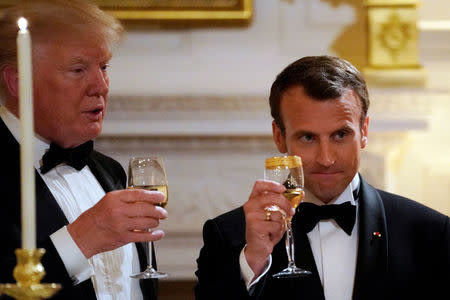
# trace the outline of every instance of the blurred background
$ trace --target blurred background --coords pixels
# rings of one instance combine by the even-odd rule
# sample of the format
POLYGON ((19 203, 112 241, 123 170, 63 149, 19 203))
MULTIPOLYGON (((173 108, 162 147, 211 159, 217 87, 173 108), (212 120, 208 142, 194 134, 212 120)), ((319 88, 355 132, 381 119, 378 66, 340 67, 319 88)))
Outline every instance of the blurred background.
MULTIPOLYGON (((192 299, 195 282, 196 259, 203 244, 201 234, 203 224, 206 220, 241 205, 246 201, 255 180, 263 177, 264 158, 277 153, 272 140, 268 98, 270 86, 278 73, 288 64, 303 56, 330 54, 345 58, 362 70, 370 66, 369 57, 372 50, 369 41, 375 38, 370 31, 367 2, 360 0, 262 0, 236 2, 251 4, 251 19, 243 22, 159 23, 146 20, 124 21, 127 31, 126 39, 116 50, 112 61, 109 105, 103 134, 96 141, 96 148, 119 160, 126 170, 131 155, 158 154, 164 156, 169 182, 169 218, 162 223, 167 236, 156 244, 159 269, 170 273, 170 277, 161 281, 161 299, 192 299)), ((368 82, 371 104, 368 148, 364 149, 360 171, 373 186, 417 200, 448 215, 450 211, 450 74, 450 13, 447 0, 426 0, 416 6, 412 0, 407 9, 416 13, 418 18, 407 19, 417 25, 417 31, 400 30, 409 46, 409 53, 416 53, 419 66, 397 70, 381 70, 373 82, 368 82)), ((406 28, 394 20, 380 24, 386 41, 391 29, 406 28)), ((390 5, 405 2, 392 0, 390 5)))

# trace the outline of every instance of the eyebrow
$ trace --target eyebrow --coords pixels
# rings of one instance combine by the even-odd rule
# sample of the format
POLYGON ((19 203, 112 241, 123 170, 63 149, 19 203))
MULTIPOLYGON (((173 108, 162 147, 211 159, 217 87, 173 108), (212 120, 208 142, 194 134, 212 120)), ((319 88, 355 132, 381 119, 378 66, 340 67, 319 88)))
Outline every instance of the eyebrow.
POLYGON ((340 131, 354 131, 352 126, 346 125, 342 126, 342 127, 337 129, 336 131, 335 129, 335 132, 340 131))
POLYGON ((332 132, 332 136, 333 135, 339 132, 344 132, 348 134, 352 134, 356 132, 355 131, 353 127, 346 125, 332 132))
POLYGON ((316 134, 310 131, 304 130, 300 130, 296 132, 293 134, 296 136, 313 135, 317 135, 316 134))
MULTIPOLYGON (((84 64, 89 64, 89 59, 83 56, 76 56, 69 59, 68 64, 75 64, 79 63, 84 64)), ((109 53, 105 56, 105 58, 104 62, 106 63, 110 61, 112 57, 112 55, 113 54, 109 53)))
POLYGON ((75 56, 77 57, 72 57, 68 62, 69 65, 74 64, 80 63, 83 64, 88 64, 89 62, 89 60, 85 58, 80 56, 75 56))
MULTIPOLYGON (((343 131, 349 132, 353 132, 355 131, 351 126, 345 125, 332 131, 331 134, 332 135, 338 132, 343 131)), ((298 137, 308 135, 316 136, 317 134, 311 131, 307 130, 300 130, 296 132, 293 134, 298 137)))

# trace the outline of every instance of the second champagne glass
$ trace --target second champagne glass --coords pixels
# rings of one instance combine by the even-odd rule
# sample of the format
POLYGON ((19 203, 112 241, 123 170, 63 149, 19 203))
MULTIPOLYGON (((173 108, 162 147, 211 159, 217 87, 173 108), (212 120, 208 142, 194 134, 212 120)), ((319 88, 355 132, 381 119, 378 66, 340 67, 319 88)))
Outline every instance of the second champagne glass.
MULTIPOLYGON (((168 201, 168 186, 166 174, 162 158, 154 156, 148 157, 134 157, 130 159, 129 163, 128 184, 128 188, 138 188, 153 191, 161 191, 165 196, 163 202, 157 204, 162 207, 165 207, 168 201)), ((149 242, 148 263, 147 269, 140 273, 129 276, 138 279, 147 279, 168 277, 167 273, 160 272, 154 269, 152 265, 152 256, 153 242, 149 242)))
MULTIPOLYGON (((265 160, 265 179, 274 181, 282 184, 287 188, 283 194, 291 203, 292 207, 296 208, 304 198, 304 181, 301 157, 295 156, 270 157, 265 160)), ((300 268, 295 265, 294 252, 294 243, 291 223, 291 219, 284 217, 287 215, 277 206, 265 208, 269 210, 278 210, 281 212, 286 224, 286 248, 288 259, 288 266, 280 272, 273 275, 273 277, 280 278, 288 278, 308 275, 312 272, 300 268)))

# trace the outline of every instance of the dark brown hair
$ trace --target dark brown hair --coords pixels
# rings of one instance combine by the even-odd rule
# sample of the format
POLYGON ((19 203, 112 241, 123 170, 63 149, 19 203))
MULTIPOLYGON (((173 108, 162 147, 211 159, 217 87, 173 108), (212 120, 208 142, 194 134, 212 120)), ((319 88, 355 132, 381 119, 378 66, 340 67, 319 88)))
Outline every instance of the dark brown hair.
POLYGON ((340 97, 349 88, 356 92, 361 102, 362 113, 361 114, 361 125, 364 121, 370 104, 366 84, 360 72, 351 64, 347 61, 343 59, 331 56, 307 56, 296 61, 287 66, 277 77, 272 85, 269 99, 272 117, 283 134, 285 129, 280 111, 280 103, 284 92, 288 89, 294 86, 299 86, 303 87, 306 94, 310 97, 319 101, 332 99, 340 97))

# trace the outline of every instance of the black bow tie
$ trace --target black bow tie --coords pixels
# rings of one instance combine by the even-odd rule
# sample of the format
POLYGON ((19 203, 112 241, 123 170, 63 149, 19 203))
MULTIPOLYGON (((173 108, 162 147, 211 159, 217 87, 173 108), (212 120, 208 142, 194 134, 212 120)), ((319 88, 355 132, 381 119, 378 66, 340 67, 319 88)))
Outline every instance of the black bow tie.
POLYGON ((356 213, 356 206, 347 201, 347 202, 338 205, 334 204, 326 205, 319 206, 311 203, 305 202, 300 204, 298 208, 298 212, 297 221, 302 229, 307 233, 312 230, 319 221, 329 219, 334 219, 339 226, 350 236, 355 223, 356 213))
POLYGON ((93 141, 91 140, 74 148, 70 148, 64 149, 56 144, 52 143, 50 145, 50 149, 43 155, 42 160, 42 165, 40 169, 42 174, 46 173, 56 166, 62 163, 69 165, 78 170, 80 170, 87 165, 87 160, 89 155, 93 149, 93 141))

